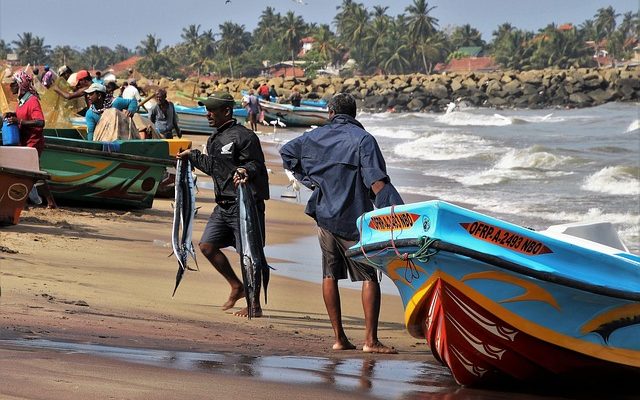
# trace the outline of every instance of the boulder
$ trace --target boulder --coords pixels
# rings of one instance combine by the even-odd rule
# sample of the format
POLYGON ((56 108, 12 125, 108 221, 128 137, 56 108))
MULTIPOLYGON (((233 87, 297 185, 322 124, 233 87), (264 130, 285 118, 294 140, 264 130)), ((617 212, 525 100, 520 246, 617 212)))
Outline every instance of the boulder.
POLYGON ((580 92, 576 93, 573 93, 569 95, 569 101, 579 107, 584 107, 588 106, 592 103, 592 99, 587 94, 580 92))
POLYGON ((411 111, 417 112, 418 111, 422 110, 424 106, 424 103, 419 99, 413 99, 407 104, 407 108, 411 111))

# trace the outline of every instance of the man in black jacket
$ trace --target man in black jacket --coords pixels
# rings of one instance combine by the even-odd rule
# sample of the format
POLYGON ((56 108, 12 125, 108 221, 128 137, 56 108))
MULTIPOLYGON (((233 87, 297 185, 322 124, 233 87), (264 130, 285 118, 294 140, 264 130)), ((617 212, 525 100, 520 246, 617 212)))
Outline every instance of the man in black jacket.
MULTIPOLYGON (((183 151, 177 155, 184 159, 188 158, 192 165, 213 178, 216 206, 207 223, 199 246, 203 254, 231 285, 231 293, 221 309, 227 310, 233 307, 238 300, 245 296, 243 283, 234 272, 227 258, 220 249, 230 246, 236 247, 240 240, 238 218, 238 205, 236 199, 236 186, 241 182, 248 182, 256 201, 260 217, 263 236, 263 246, 265 229, 264 216, 265 206, 264 201, 269 199, 268 179, 264 156, 259 139, 252 131, 237 123, 233 116, 234 98, 228 93, 223 92, 214 94, 198 104, 206 107, 209 124, 215 131, 207 140, 207 155, 196 149, 183 151)), ((253 308, 253 317, 262 317, 262 310, 257 295, 256 303, 248 306, 253 308)), ((240 316, 247 316, 248 311, 246 308, 234 314, 240 316)))

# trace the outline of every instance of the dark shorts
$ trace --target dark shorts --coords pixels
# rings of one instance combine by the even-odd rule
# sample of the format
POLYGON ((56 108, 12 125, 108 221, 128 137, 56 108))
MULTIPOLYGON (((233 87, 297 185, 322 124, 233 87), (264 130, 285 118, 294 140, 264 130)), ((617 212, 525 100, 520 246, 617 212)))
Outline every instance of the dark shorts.
MULTIPOLYGON (((240 237, 239 218, 238 214, 239 208, 237 203, 231 204, 218 204, 210 216, 202 235, 200 242, 212 244, 215 248, 224 248, 229 246, 236 248, 236 243, 240 242, 240 237)), ((265 241, 265 205, 264 201, 258 200, 256 204, 261 225, 263 245, 265 241)))
POLYGON ((318 227, 318 234, 320 246, 322 253, 322 258, 323 278, 331 277, 337 280, 346 279, 348 274, 352 281, 378 281, 376 270, 371 266, 351 260, 345 256, 345 251, 357 242, 348 240, 335 235, 325 229, 318 227))

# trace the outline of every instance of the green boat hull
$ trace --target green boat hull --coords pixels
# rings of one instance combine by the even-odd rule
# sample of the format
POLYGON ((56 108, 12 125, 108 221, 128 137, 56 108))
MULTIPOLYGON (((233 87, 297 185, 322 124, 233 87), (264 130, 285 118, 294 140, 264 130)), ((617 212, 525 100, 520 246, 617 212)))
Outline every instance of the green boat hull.
POLYGON ((44 151, 40 161, 41 169, 50 174, 49 185, 56 201, 110 208, 152 208, 154 196, 167 166, 173 165, 173 161, 168 158, 168 143, 163 140, 133 140, 109 142, 90 142, 83 140, 54 137, 47 137, 44 151))

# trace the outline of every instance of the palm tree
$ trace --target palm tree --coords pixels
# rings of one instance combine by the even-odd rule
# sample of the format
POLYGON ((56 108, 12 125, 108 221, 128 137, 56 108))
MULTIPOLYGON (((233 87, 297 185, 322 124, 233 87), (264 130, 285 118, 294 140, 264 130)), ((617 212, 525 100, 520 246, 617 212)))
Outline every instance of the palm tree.
POLYGON ((234 74, 233 75, 232 57, 235 57, 241 54, 249 47, 251 39, 250 33, 246 32, 244 26, 227 21, 220 25, 219 24, 221 38, 217 45, 220 51, 227 56, 229 64, 231 77, 233 78, 234 74))
POLYGON ((615 31, 616 23, 616 18, 621 14, 616 14, 616 13, 612 6, 606 8, 602 8, 598 9, 594 17, 595 19, 595 24, 598 30, 603 36, 598 38, 599 39, 607 38, 615 31))
POLYGON ((282 42, 290 51, 294 69, 295 72, 295 54, 298 53, 301 47, 301 40, 304 36, 305 32, 305 23, 301 16, 296 16, 292 11, 288 11, 282 21, 282 27, 283 31, 282 36, 282 42))
POLYGON ((78 61, 80 57, 80 53, 76 50, 71 48, 71 47, 67 45, 65 46, 56 46, 51 53, 50 58, 53 64, 57 66, 67 65, 73 68, 78 65, 81 65, 78 61))
POLYGON ((338 10, 334 18, 334 23, 336 27, 338 36, 342 36, 344 31, 344 25, 346 20, 352 15, 354 8, 358 6, 362 6, 361 4, 357 4, 352 0, 343 0, 343 3, 339 6, 335 8, 338 10))
POLYGON ((126 59, 130 58, 133 54, 133 53, 130 49, 125 46, 121 44, 117 44, 114 50, 114 62, 119 62, 126 59))
POLYGON ((12 51, 10 45, 3 40, 0 40, 0 60, 5 60, 8 53, 9 55, 12 51))
POLYGON ((93 45, 87 48, 86 48, 82 55, 83 61, 86 65, 90 65, 94 69, 102 69, 111 64, 114 58, 113 55, 113 51, 109 47, 103 46, 93 45))
POLYGON ((504 36, 512 32, 515 28, 514 26, 507 22, 504 23, 498 26, 497 30, 496 30, 492 32, 492 36, 494 37, 494 42, 500 41, 504 36))
POLYGON ((313 35, 314 41, 313 51, 317 52, 325 63, 334 63, 339 53, 339 46, 336 40, 335 34, 330 29, 329 25, 323 24, 318 27, 313 35))
POLYGON ((155 54, 159 52, 160 45, 161 39, 156 37, 154 34, 147 34, 146 38, 139 43, 141 44, 136 47, 137 53, 143 56, 155 54))
POLYGON ((44 38, 35 36, 30 32, 26 32, 21 35, 19 33, 18 36, 19 40, 11 42, 15 45, 15 50, 21 63, 24 64, 31 63, 35 65, 46 61, 50 47, 49 45, 44 45, 44 38))
POLYGON ((451 36, 451 41, 455 48, 463 47, 468 46, 484 46, 485 42, 482 39, 481 34, 476 28, 472 28, 470 24, 465 24, 465 25, 457 27, 454 31, 451 36))
POLYGON ((280 30, 282 18, 279 13, 275 13, 275 9, 271 7, 266 7, 261 14, 260 19, 256 28, 254 31, 254 37, 257 44, 262 48, 276 39, 280 30))
MULTIPOLYGON (((404 9, 408 14, 407 21, 409 29, 409 35, 414 38, 418 47, 423 47, 419 45, 432 35, 434 34, 438 25, 438 19, 430 15, 430 12, 434 10, 437 6, 430 7, 425 0, 414 0, 413 5, 408 6, 404 9)), ((421 51, 422 60, 425 72, 428 70, 425 52, 421 51)))

